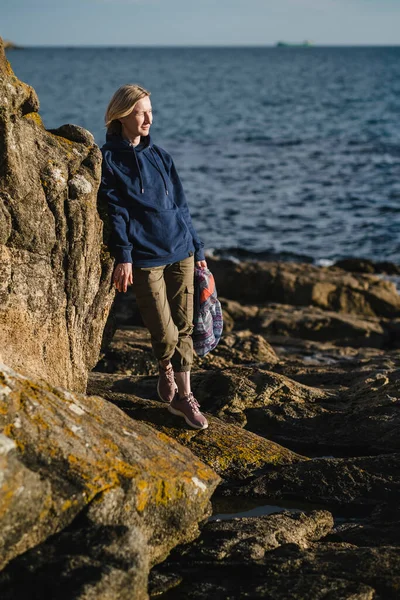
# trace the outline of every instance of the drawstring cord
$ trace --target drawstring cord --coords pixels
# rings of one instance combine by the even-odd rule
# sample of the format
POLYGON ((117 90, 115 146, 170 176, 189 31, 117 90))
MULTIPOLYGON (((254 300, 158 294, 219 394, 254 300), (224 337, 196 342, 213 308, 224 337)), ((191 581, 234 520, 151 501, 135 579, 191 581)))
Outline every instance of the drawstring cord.
MULTIPOLYGON (((164 185, 166 195, 169 195, 167 184, 166 180, 162 171, 158 163, 157 157, 152 147, 150 146, 150 150, 152 157, 153 155, 154 162, 147 155, 148 160, 150 161, 160 174, 162 178, 164 185)), ((140 180, 141 193, 144 194, 144 187, 143 180, 139 163, 136 150, 134 146, 132 145, 133 150, 140 180)))
POLYGON ((137 167, 139 175, 140 181, 141 192, 143 195, 144 191, 144 188, 142 176, 139 164, 138 158, 136 152, 137 151, 133 148, 134 153, 137 167))

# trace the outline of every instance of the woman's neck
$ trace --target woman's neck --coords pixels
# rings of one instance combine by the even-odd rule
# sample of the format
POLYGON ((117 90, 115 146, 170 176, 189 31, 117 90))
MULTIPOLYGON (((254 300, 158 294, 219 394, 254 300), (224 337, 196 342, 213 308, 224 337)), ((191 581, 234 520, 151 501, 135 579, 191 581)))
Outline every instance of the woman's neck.
POLYGON ((141 139, 140 135, 132 138, 127 131, 126 131, 123 126, 122 130, 122 134, 123 138, 128 140, 133 146, 137 146, 140 143, 141 139))

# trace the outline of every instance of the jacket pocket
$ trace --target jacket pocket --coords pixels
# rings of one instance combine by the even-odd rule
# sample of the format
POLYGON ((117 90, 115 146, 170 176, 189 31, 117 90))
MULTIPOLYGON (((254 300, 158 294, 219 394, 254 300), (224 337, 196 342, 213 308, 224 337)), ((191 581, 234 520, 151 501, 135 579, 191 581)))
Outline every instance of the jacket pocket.
POLYGON ((188 239, 188 229, 184 221, 182 216, 177 208, 159 210, 143 209, 142 207, 131 214, 129 226, 129 237, 133 245, 133 249, 143 255, 158 257, 168 256, 180 251, 186 246, 188 239))

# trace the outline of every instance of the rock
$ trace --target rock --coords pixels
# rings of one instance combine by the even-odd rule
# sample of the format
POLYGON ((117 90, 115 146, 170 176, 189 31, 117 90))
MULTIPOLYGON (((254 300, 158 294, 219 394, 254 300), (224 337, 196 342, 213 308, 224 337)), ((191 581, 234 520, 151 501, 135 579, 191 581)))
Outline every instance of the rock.
POLYGON ((398 436, 400 414, 398 408, 400 401, 400 369, 388 370, 389 365, 383 362, 380 370, 366 364, 365 372, 357 372, 354 368, 352 385, 347 389, 339 389, 336 393, 332 390, 325 399, 317 403, 311 399, 299 404, 295 397, 289 398, 283 407, 280 399, 273 396, 267 406, 246 411, 246 427, 250 430, 290 447, 306 453, 313 447, 314 454, 319 448, 319 453, 334 452, 360 454, 398 452, 400 448, 400 441, 398 436), (358 374, 359 380, 355 381, 358 374))
POLYGON ((226 260, 218 260, 209 258, 207 263, 214 275, 219 295, 237 301, 250 304, 269 303, 290 304, 296 306, 314 306, 327 310, 367 316, 379 316, 393 318, 400 315, 400 297, 393 282, 386 281, 375 275, 349 273, 337 268, 316 267, 308 264, 269 262, 236 263, 226 260))
POLYGON ((4 49, 10 50, 11 49, 19 49, 22 47, 9 40, 4 40, 4 49))
POLYGON ((154 393, 156 380, 146 378, 143 384, 150 383, 152 386, 142 385, 140 379, 135 382, 115 376, 111 382, 110 377, 92 372, 89 382, 89 389, 92 393, 100 394, 118 406, 132 418, 150 425, 190 450, 224 479, 232 483, 245 480, 272 466, 306 460, 305 458, 277 444, 208 415, 209 425, 208 429, 200 431, 189 428, 183 420, 168 412, 166 403, 146 399, 146 390, 154 393), (145 398, 134 395, 142 393, 145 398))
POLYGON ((329 341, 337 345, 359 348, 361 346, 383 348, 389 344, 391 340, 388 323, 376 317, 360 317, 356 315, 339 313, 323 310, 313 307, 297 307, 273 304, 265 307, 261 307, 258 312, 259 329, 272 343, 277 335, 319 341, 329 341))
POLYGON ((224 334, 216 348, 204 357, 200 358, 196 357, 195 364, 197 368, 210 369, 222 369, 233 366, 240 365, 257 364, 266 368, 271 368, 278 363, 279 360, 272 346, 260 334, 255 334, 248 330, 238 331, 234 331, 224 334))
MULTIPOLYGON (((150 340, 150 335, 144 327, 132 327, 117 330, 104 355, 96 366, 96 371, 111 373, 119 372, 131 375, 158 375, 158 367, 157 362, 153 355, 150 340)), ((241 364, 261 364, 265 367, 273 367, 279 360, 270 344, 261 336, 248 331, 238 331, 224 335, 215 349, 202 358, 195 355, 194 359, 193 370, 224 368, 241 364)))
MULTIPOLYGON (((1 459, 5 475, 0 482, 0 543, 3 565, 33 547, 32 555, 25 554, 21 564, 31 573, 43 563, 41 543, 83 517, 83 528, 77 525, 54 541, 50 540, 43 553, 65 569, 65 576, 75 576, 74 570, 83 586, 74 598, 146 598, 142 587, 135 592, 136 581, 145 582, 149 566, 163 559, 174 545, 193 539, 198 533, 198 524, 209 512, 209 499, 219 480, 215 473, 169 437, 127 417, 121 410, 99 397, 71 393, 45 383, 28 379, 3 366, 0 372, 0 430, 4 434, 0 441, 1 459), (68 553, 68 561, 64 562, 63 553, 68 553)), ((1 591, 8 589, 14 573, 20 572, 11 565, 0 578, 1 591)), ((73 587, 74 580, 67 583, 73 587)))
POLYGON ((38 474, 26 467, 19 459, 16 452, 17 444, 11 439, 0 433, 0 507, 1 523, 0 546, 0 570, 8 562, 9 558, 22 553, 35 542, 35 529, 37 525, 38 517, 43 510, 47 514, 47 506, 51 501, 51 488, 48 482, 42 480, 38 474))
POLYGON ((388 546, 393 546, 398 547, 400 544, 400 512, 398 504, 391 505, 383 504, 376 507, 371 516, 365 519, 355 519, 349 521, 338 523, 326 537, 326 541, 346 543, 358 546, 367 546, 371 547, 388 546))
MULTIPOLYGON (((325 386, 314 387, 297 382, 298 374, 291 379, 279 373, 253 367, 242 367, 228 368, 221 371, 205 371, 193 374, 194 388, 204 410, 227 422, 242 426, 251 431, 301 453, 310 454, 354 453, 358 454, 400 451, 398 433, 399 427, 400 377, 398 353, 389 359, 364 364, 350 363, 341 372, 339 368, 335 378, 329 378, 325 366, 322 371, 325 377, 325 386), (396 364, 398 369, 391 370, 396 364)), ((276 369, 284 372, 286 365, 282 362, 276 369)), ((312 379, 308 373, 307 380, 312 379)))
MULTIPOLYGON (((203 541, 208 546, 202 548, 202 555, 196 556, 185 547, 176 550, 164 565, 152 571, 150 589, 151 597, 155 597, 152 592, 157 581, 157 575, 162 574, 165 580, 175 580, 176 587, 166 597, 176 600, 187 598, 199 600, 214 598, 237 600, 244 598, 257 598, 265 600, 328 600, 372 600, 380 598, 387 600, 394 600, 398 598, 400 557, 400 550, 396 548, 354 548, 345 544, 325 544, 317 541, 309 548, 304 549, 293 543, 284 543, 275 549, 268 551, 263 558, 244 562, 231 557, 210 561, 202 558, 213 545, 211 535, 203 541)), ((158 595, 162 589, 156 589, 158 595)), ((240 522, 236 526, 240 530, 240 522)))
MULTIPOLYGON (((322 510, 317 510, 309 513, 285 511, 278 513, 256 517, 246 517, 214 521, 208 522, 203 528, 199 538, 185 547, 175 552, 186 563, 218 564, 220 562, 242 564, 262 560, 268 552, 285 544, 296 544, 299 548, 306 549, 314 542, 330 533, 334 524, 333 518, 330 512, 322 510)), ((156 567, 155 571, 165 571, 173 566, 173 560, 167 559, 163 566, 156 567)))
MULTIPOLYGON (((323 458, 302 462, 287 466, 277 467, 269 472, 264 474, 240 489, 240 495, 272 498, 276 501, 280 499, 294 499, 327 505, 331 507, 343 506, 372 507, 384 502, 397 502, 400 495, 400 454, 337 459, 323 458)), ((236 493, 235 488, 225 490, 224 494, 236 493)))
POLYGON ((388 261, 376 262, 368 259, 352 258, 348 258, 346 259, 342 259, 335 262, 335 266, 344 270, 352 272, 365 273, 384 273, 394 275, 400 274, 400 266, 388 261))
POLYGON ((66 600, 78 599, 125 600, 148 600, 147 581, 149 566, 145 548, 145 540, 139 534, 124 526, 101 526, 84 519, 80 519, 60 533, 55 535, 39 546, 30 550, 10 563, 0 575, 0 592, 2 600, 16 600, 22 598, 26 600, 49 599, 66 600))
POLYGON ((259 328, 258 314, 259 308, 258 306, 246 305, 240 304, 239 302, 220 297, 221 306, 223 311, 224 325, 224 331, 229 332, 233 329, 249 329, 256 332, 259 328))
POLYGON ((338 388, 347 388, 365 374, 380 369, 392 370, 400 368, 400 353, 396 350, 385 350, 362 346, 358 348, 337 346, 329 342, 317 342, 279 336, 274 336, 274 348, 280 360, 273 370, 310 386, 338 388))
POLYGON ((52 134, 68 140, 82 144, 90 148, 95 144, 94 136, 90 132, 79 126, 69 124, 65 124, 55 129, 49 129, 48 132, 52 134))
POLYGON ((0 329, 0 353, 4 362, 30 376, 39 376, 51 383, 78 391, 85 391, 88 371, 98 360, 103 330, 114 294, 110 286, 112 261, 103 244, 103 225, 97 209, 97 190, 100 180, 101 154, 90 133, 75 125, 64 125, 53 133, 45 129, 38 114, 39 102, 35 91, 15 77, 5 55, 0 40, 0 93, 3 99, 0 111, 0 329))
MULTIPOLYGON (((226 369, 222 371, 213 371, 194 374, 193 378, 196 394, 201 403, 203 408, 225 421, 241 425, 251 430, 253 428, 266 437, 264 426, 264 419, 269 422, 271 410, 276 418, 274 425, 279 428, 279 421, 285 423, 288 416, 295 419, 309 412, 313 419, 325 411, 324 402, 329 402, 330 396, 329 392, 300 384, 280 374, 253 367, 237 367, 226 369)), ((273 433, 270 428, 268 433, 273 433)))

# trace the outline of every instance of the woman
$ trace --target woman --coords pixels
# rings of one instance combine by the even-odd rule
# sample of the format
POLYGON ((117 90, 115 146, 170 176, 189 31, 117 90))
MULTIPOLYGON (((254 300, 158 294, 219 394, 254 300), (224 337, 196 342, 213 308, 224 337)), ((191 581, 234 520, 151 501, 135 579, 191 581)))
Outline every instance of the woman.
POLYGON ((206 269, 203 246, 192 224, 183 189, 171 156, 164 150, 152 143, 149 133, 153 118, 149 92, 138 85, 128 84, 119 88, 113 96, 107 108, 105 119, 107 129, 106 144, 101 148, 103 157, 101 186, 99 192, 107 201, 111 231, 110 248, 116 260, 113 281, 118 292, 126 292, 128 284, 133 284, 137 302, 143 321, 150 332, 153 351, 159 363, 158 396, 168 404, 171 413, 184 417, 189 426, 204 430, 208 425, 190 388, 190 371, 193 360, 193 345, 192 338, 194 265, 206 269))

